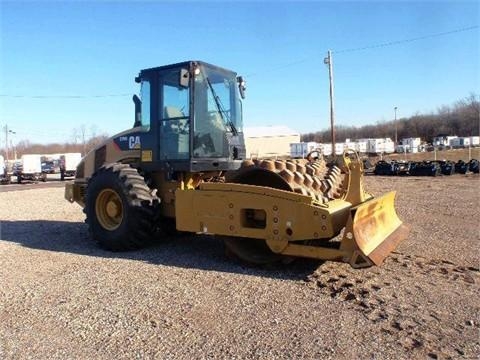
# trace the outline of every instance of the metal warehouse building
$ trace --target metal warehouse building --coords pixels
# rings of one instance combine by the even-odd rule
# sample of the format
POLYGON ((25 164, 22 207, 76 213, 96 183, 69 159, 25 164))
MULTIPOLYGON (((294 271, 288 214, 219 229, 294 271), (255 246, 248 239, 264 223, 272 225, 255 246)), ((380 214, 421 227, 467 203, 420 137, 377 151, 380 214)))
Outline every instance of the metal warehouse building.
POLYGON ((244 130, 247 158, 257 158, 283 156, 290 156, 290 144, 300 142, 300 134, 297 132, 285 126, 262 126, 260 127, 245 127, 244 130))

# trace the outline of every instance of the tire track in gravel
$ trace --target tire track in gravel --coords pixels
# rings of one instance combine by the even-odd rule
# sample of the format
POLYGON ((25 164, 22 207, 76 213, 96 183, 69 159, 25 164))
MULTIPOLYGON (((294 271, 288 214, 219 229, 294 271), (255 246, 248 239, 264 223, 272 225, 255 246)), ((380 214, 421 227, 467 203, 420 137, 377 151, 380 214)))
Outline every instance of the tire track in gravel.
POLYGON ((306 279, 307 285, 330 297, 335 301, 345 302, 359 311, 370 321, 380 327, 380 333, 387 337, 394 338, 399 348, 415 357, 421 354, 427 358, 437 359, 462 357, 473 358, 480 353, 480 343, 478 337, 480 326, 480 305, 472 309, 461 309, 464 296, 478 296, 480 279, 479 267, 459 266, 448 260, 427 259, 423 257, 394 252, 382 267, 357 270, 339 264, 325 263, 306 279), (408 302, 404 301, 407 294, 408 302), (445 328, 445 324, 452 325, 445 328))

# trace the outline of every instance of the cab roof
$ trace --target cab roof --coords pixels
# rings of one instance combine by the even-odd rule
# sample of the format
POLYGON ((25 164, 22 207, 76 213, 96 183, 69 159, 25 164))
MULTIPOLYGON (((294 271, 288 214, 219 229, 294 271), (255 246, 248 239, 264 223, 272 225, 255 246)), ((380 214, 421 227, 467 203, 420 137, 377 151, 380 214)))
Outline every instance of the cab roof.
POLYGON ((236 76, 236 72, 202 61, 196 60, 188 60, 190 61, 186 61, 162 66, 143 69, 140 71, 140 75, 144 73, 157 72, 170 69, 177 68, 185 67, 189 69, 194 64, 198 64, 223 72, 234 73, 236 76))

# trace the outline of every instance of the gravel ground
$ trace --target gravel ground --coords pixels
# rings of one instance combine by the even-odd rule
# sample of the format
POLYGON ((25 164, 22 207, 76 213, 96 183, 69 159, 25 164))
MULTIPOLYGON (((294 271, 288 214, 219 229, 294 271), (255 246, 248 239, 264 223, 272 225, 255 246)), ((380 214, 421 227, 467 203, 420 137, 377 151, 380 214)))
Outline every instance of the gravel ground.
POLYGON ((64 201, 62 188, 0 192, 0 359, 66 359, 196 358, 309 359, 413 359, 478 358, 480 354, 479 247, 479 175, 455 176, 436 178, 366 177, 367 189, 377 195, 393 189, 397 190, 397 210, 401 218, 413 227, 411 234, 385 262, 382 267, 354 270, 344 263, 302 261, 267 269, 246 267, 225 257, 222 244, 213 238, 184 237, 166 240, 152 248, 119 254, 100 250, 88 238, 83 214, 79 206, 64 201))

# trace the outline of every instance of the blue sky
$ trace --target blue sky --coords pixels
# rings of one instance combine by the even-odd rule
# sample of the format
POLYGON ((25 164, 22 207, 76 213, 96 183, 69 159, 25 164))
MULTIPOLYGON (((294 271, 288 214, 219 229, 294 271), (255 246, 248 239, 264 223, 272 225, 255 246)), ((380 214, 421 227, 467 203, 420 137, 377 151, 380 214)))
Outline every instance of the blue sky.
POLYGON ((336 124, 357 126, 392 120, 397 105, 399 118, 419 112, 432 112, 442 105, 449 105, 473 92, 480 94, 479 50, 480 38, 479 26, 480 10, 478 2, 445 1, 401 2, 299 2, 202 2, 198 1, 180 2, 150 1, 146 2, 0 1, 0 127, 6 124, 15 132, 14 141, 26 139, 39 143, 72 141, 75 128, 85 127, 87 134, 98 133, 114 134, 130 127, 133 122, 133 105, 131 95, 138 92, 134 79, 140 69, 192 59, 202 60, 237 71, 247 80, 247 98, 244 103, 244 126, 286 125, 302 133, 326 129, 329 125, 328 68, 322 63, 328 49, 334 50, 336 124), (356 51, 341 51, 447 32, 477 25, 475 29, 398 44, 356 51), (67 95, 78 95, 82 98, 60 98, 67 95))

